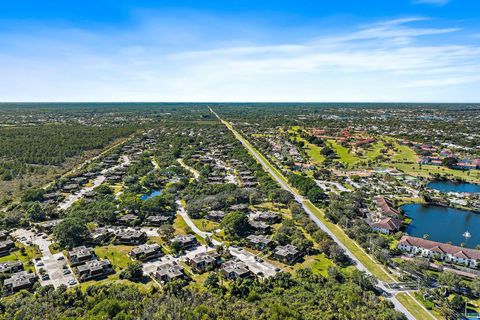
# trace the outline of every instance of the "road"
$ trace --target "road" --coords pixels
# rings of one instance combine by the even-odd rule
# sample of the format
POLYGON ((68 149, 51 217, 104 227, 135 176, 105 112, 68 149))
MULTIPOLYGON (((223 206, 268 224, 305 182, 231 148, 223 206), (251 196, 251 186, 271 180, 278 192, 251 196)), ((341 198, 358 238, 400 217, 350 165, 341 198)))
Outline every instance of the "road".
POLYGON ((94 179, 92 185, 87 187, 82 188, 80 191, 70 194, 63 202, 58 205, 58 209, 65 210, 71 207, 75 202, 81 198, 87 193, 93 190, 104 182, 106 178, 106 174, 119 168, 126 166, 130 164, 130 160, 128 156, 124 155, 121 163, 113 167, 106 169, 102 170, 99 176, 94 179))
MULTIPOLYGON (((305 211, 314 222, 335 241, 356 264, 356 268, 372 276, 373 275, 360 261, 330 230, 327 226, 323 224, 309 208, 305 204, 306 199, 295 191, 289 185, 284 182, 284 178, 280 177, 267 163, 251 145, 248 141, 235 130, 230 123, 224 120, 210 108, 210 110, 234 135, 262 166, 280 185, 284 189, 290 192, 295 198, 298 203, 300 203, 305 211)), ((378 281, 378 287, 384 291, 392 295, 392 296, 388 298, 394 305, 397 310, 401 312, 410 320, 415 320, 415 318, 400 302, 395 296, 395 292, 385 286, 383 282, 378 281)))
POLYGON ((182 158, 177 159, 177 160, 181 166, 185 168, 185 169, 189 171, 193 174, 195 179, 198 180, 200 176, 199 172, 191 167, 185 164, 182 158))
MULTIPOLYGON (((264 261, 260 261, 261 259, 256 255, 241 248, 237 248, 230 246, 229 251, 232 255, 244 263, 248 266, 249 270, 258 275, 262 275, 266 277, 274 276, 277 272, 275 266, 268 262, 264 261)), ((188 215, 186 211, 181 202, 178 200, 176 201, 178 208, 177 213, 183 218, 186 223, 192 230, 196 234, 203 238, 210 237, 210 238, 215 246, 223 245, 223 243, 217 240, 212 238, 212 233, 202 231, 196 226, 188 215)))

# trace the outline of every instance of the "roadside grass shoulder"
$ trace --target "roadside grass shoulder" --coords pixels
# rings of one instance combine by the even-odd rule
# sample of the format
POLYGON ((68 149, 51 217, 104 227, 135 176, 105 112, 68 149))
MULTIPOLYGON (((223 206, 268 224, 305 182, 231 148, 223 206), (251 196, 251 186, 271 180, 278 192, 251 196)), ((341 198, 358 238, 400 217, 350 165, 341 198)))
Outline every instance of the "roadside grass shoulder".
POLYGON ((324 213, 310 202, 306 200, 304 203, 315 215, 337 238, 373 275, 377 278, 382 281, 387 282, 395 281, 394 277, 388 273, 385 269, 364 251, 360 246, 347 236, 343 230, 339 227, 333 223, 329 221, 324 217, 324 213))
POLYGON ((410 296, 408 293, 402 292, 403 293, 398 293, 396 296, 397 298, 408 311, 417 319, 435 319, 430 314, 425 311, 419 303, 420 303, 410 296))

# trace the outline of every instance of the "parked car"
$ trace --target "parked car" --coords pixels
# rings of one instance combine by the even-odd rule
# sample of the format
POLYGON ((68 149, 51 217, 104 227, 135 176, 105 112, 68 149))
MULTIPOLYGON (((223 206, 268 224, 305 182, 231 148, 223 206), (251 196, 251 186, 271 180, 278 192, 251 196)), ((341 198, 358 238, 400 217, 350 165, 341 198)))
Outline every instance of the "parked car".
POLYGON ((65 275, 70 274, 71 273, 70 269, 65 269, 63 273, 65 275))

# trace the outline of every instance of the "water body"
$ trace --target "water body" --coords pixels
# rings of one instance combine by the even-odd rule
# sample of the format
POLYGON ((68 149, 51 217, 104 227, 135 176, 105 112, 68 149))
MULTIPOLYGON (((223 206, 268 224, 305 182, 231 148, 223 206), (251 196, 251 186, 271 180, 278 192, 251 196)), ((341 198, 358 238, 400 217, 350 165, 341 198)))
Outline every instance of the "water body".
POLYGON ((471 193, 480 193, 480 186, 479 184, 469 183, 457 183, 449 181, 435 181, 427 184, 427 187, 433 189, 443 192, 450 192, 471 193))
POLYGON ((140 197, 140 199, 144 201, 148 199, 152 198, 161 194, 162 192, 162 190, 155 190, 148 194, 145 194, 140 197))
POLYGON ((429 235, 429 240, 447 243, 450 242, 455 245, 460 245, 464 243, 465 247, 474 248, 480 244, 480 213, 446 207, 431 205, 410 204, 401 206, 407 216, 413 219, 412 223, 406 228, 406 233, 411 236, 422 238, 425 234, 429 235), (470 231, 471 237, 466 239, 462 233, 470 231))

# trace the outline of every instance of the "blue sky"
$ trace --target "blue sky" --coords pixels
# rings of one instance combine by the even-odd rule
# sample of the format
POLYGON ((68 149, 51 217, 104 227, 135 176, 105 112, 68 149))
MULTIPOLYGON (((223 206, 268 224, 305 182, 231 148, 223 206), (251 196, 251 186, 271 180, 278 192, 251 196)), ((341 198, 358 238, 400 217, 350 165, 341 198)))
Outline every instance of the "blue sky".
POLYGON ((289 1, 129 1, 125 0, 91 1, 19 1, 1 0, 0 8, 0 101, 339 101, 480 102, 480 0, 429 0, 347 1, 343 0, 289 1))

